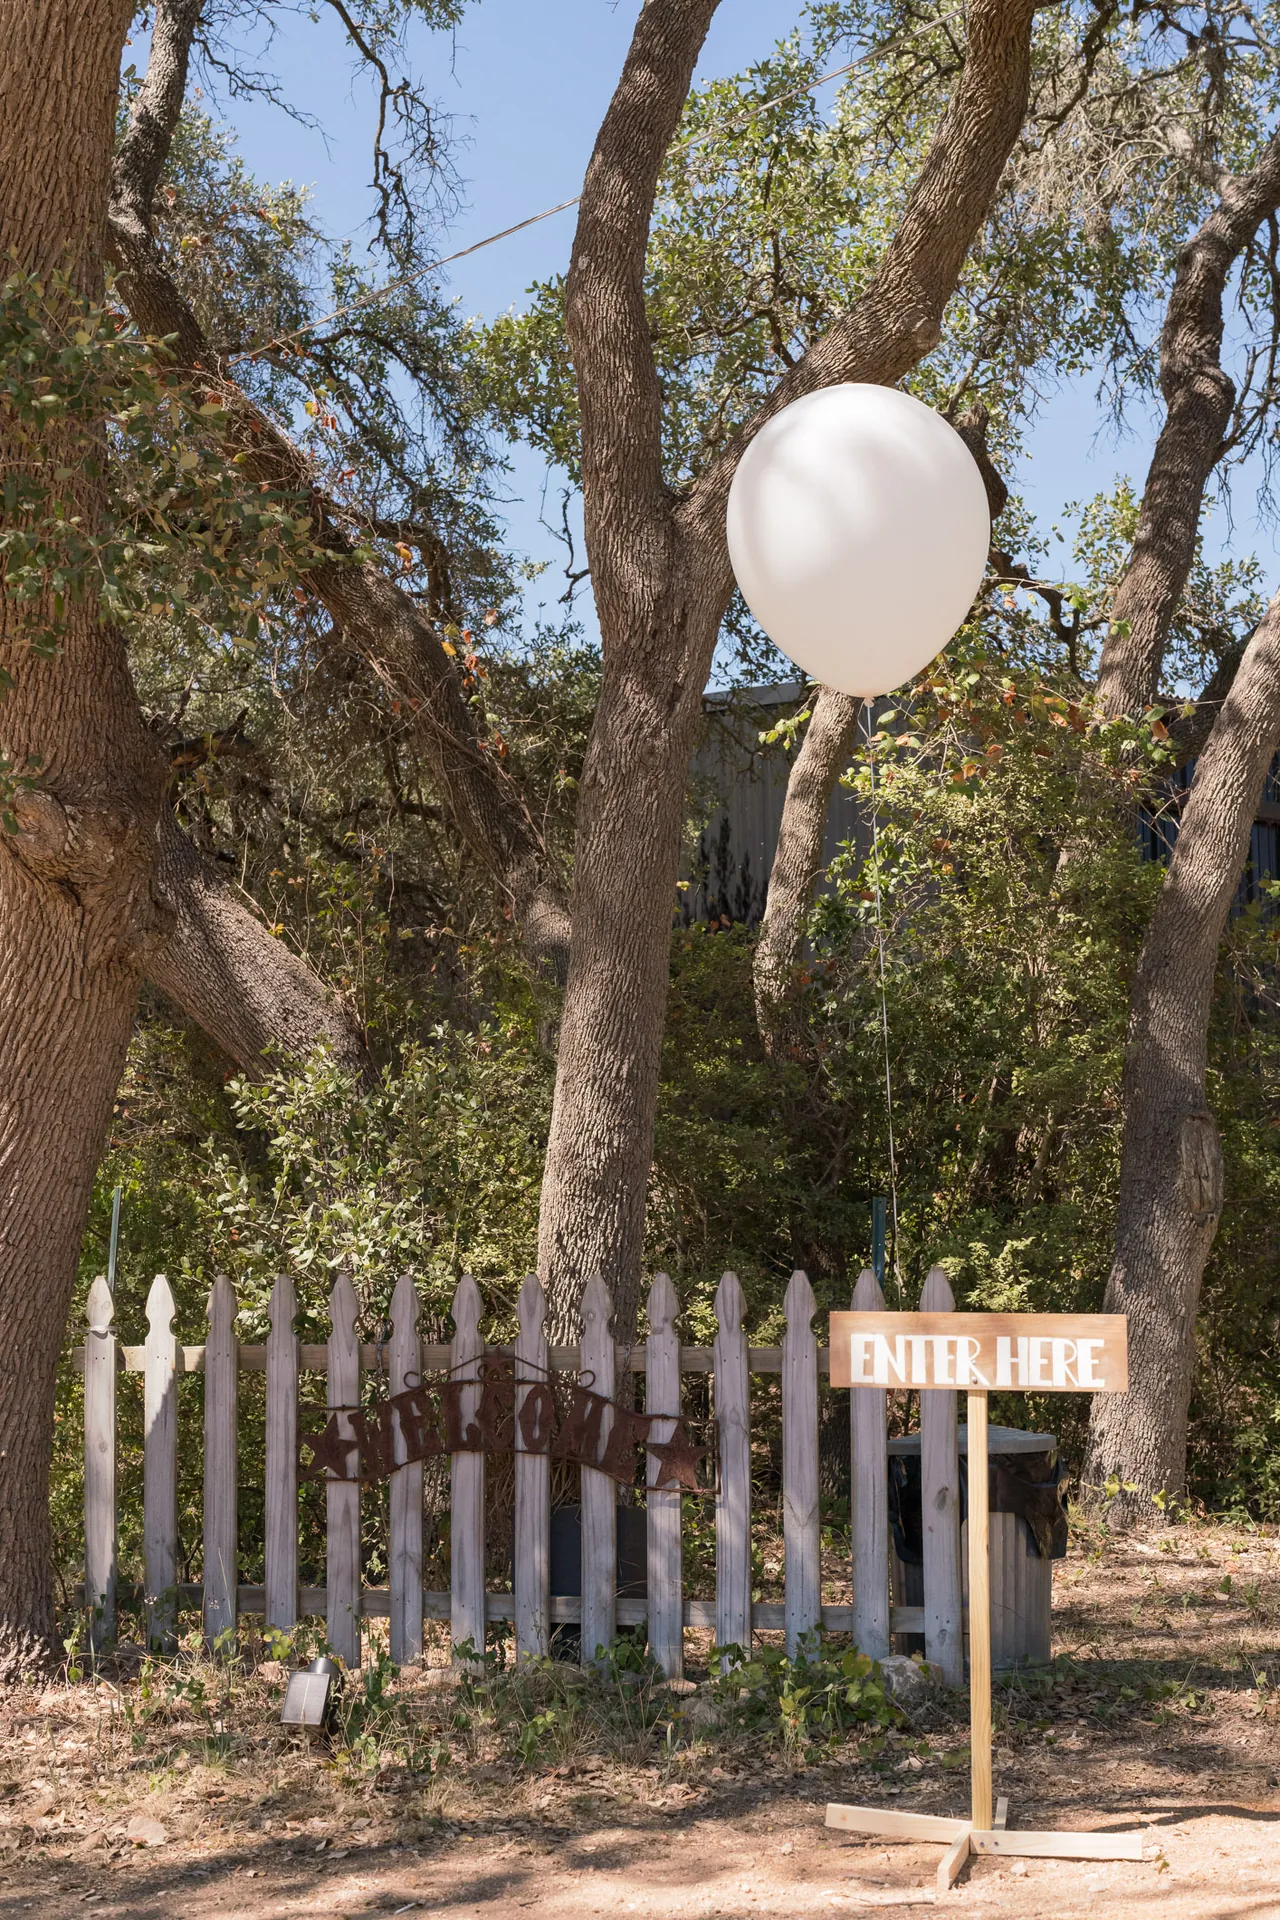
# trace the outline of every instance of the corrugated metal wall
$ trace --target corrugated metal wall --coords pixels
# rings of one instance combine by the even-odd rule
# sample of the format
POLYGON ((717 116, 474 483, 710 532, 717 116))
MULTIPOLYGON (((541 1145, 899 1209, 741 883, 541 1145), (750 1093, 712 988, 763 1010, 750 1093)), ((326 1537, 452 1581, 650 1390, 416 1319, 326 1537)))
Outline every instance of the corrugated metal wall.
MULTIPOLYGON (((1276 755, 1266 780, 1233 908, 1236 914, 1263 897, 1263 886, 1280 878, 1280 755, 1276 755)), ((1144 811, 1140 828, 1144 853, 1149 858, 1166 862, 1177 839, 1181 798, 1190 788, 1194 774, 1194 761, 1174 774, 1171 784, 1178 798, 1176 804, 1157 817, 1144 811)))
MULTIPOLYGON (((683 864, 682 920, 686 923, 721 920, 755 926, 763 914, 770 869, 778 837, 793 754, 781 743, 763 746, 759 736, 799 709, 804 690, 799 682, 706 696, 704 737, 695 754, 692 768, 695 832, 683 864)), ((1280 878, 1280 754, 1268 776, 1236 902, 1237 911, 1259 898, 1262 882, 1280 878)), ((869 844, 869 830, 852 795, 838 786, 829 812, 823 852, 824 864, 828 864, 851 842, 861 854, 869 844)), ((1140 827, 1146 857, 1166 860, 1177 836, 1177 813, 1173 810, 1156 818, 1144 812, 1140 827)), ((1189 788, 1195 765, 1180 770, 1173 783, 1181 791, 1189 788)))
MULTIPOLYGON (((756 925, 762 915, 793 756, 782 743, 762 747, 759 736, 799 709, 803 691, 799 683, 707 695, 705 736, 694 757, 692 773, 697 837, 685 856, 684 922, 721 919, 756 925)), ((851 839, 864 851, 869 837, 852 794, 838 786, 829 812, 823 854, 828 865, 851 839)))

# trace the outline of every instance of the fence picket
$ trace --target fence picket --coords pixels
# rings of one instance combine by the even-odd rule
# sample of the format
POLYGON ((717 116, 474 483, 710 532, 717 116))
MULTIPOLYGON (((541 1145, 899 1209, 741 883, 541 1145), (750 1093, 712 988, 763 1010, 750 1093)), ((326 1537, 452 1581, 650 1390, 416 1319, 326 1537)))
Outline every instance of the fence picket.
MULTIPOLYGON (((608 1649, 616 1636, 616 1590, 617 1492, 612 1478, 591 1468, 581 1468, 582 1611, 580 1642, 582 1664, 593 1661, 598 1649, 608 1649)), ((581 1363, 583 1382, 590 1391, 612 1401, 614 1395, 616 1358, 611 1324, 613 1308, 612 1296, 600 1275, 587 1282, 581 1301, 583 1328, 581 1363)), ((598 1459, 611 1431, 612 1413, 605 1409, 600 1426, 598 1459)))
POLYGON ((719 1646, 737 1645, 747 1653, 751 1644, 751 1515, 748 1347, 744 1324, 745 1300, 737 1275, 726 1272, 719 1284, 715 1299, 717 1330, 714 1343, 714 1405, 718 1424, 720 1459, 719 1489, 716 1502, 716 1636, 719 1646))
POLYGON ((169 1653, 176 1648, 177 1472, 176 1341, 171 1327, 176 1310, 168 1280, 162 1273, 154 1278, 148 1297, 144 1370, 144 1551, 148 1647, 169 1653))
MULTIPOLYGON (((421 1659, 423 1648, 423 1464, 417 1462, 399 1465, 391 1476, 389 1503, 389 1573, 390 1607, 389 1652, 393 1663, 402 1664, 421 1659)), ((420 1305, 413 1277, 404 1273, 396 1285, 391 1305, 390 1390, 393 1396, 421 1383, 421 1355, 418 1328, 420 1305)), ((395 1460, 405 1461, 406 1445, 397 1420, 395 1435, 395 1460)))
MULTIPOLYGON (((515 1346, 515 1372, 516 1384, 515 1495, 513 1586, 517 1661, 547 1657, 550 1650, 550 1458, 543 1442, 542 1450, 528 1450, 519 1417, 531 1392, 548 1379, 547 1302, 537 1274, 529 1274, 522 1285, 517 1304, 518 1328, 515 1346)), ((537 1404, 546 1405, 542 1394, 537 1404)))
MULTIPOLYGON (((851 1484, 853 1640, 860 1652, 879 1660, 889 1654, 888 1508, 887 1503, 887 1396, 884 1390, 861 1388, 851 1391, 851 1484)), ((863 1270, 855 1286, 852 1303, 854 1311, 884 1311, 884 1295, 872 1269, 863 1270)))
POLYGON ((116 1397, 117 1339, 112 1327, 115 1306, 105 1276, 96 1277, 89 1292, 84 1377, 84 1417, 85 1601, 89 1623, 89 1643, 95 1652, 113 1643, 116 1631, 117 1537, 116 1518, 116 1397))
MULTIPOLYGON (((327 1636, 329 1644, 349 1669, 359 1668, 361 1659, 360 1487, 358 1481, 329 1480, 326 1489, 327 1531, 327 1636)), ((348 1274, 340 1272, 330 1295, 331 1332, 328 1343, 328 1409, 357 1409, 360 1396, 360 1349, 356 1328, 358 1301, 348 1274)), ((348 1416, 341 1416, 338 1431, 351 1438, 354 1457, 354 1438, 348 1416)))
POLYGON ((784 1542, 786 1650, 794 1660, 805 1637, 821 1630, 820 1541, 818 1461, 818 1343, 812 1324, 817 1305, 807 1275, 797 1270, 789 1283, 784 1305, 786 1323, 782 1351, 783 1526, 784 1542))
MULTIPOLYGON (((485 1644, 485 1460, 481 1452, 461 1452, 451 1456, 451 1635, 454 1648, 470 1640, 478 1655, 483 1655, 485 1644)), ((484 1343, 480 1329, 482 1299, 474 1278, 466 1274, 459 1283, 452 1305, 455 1332, 451 1347, 451 1378, 455 1381, 480 1381, 484 1343)), ((461 1395, 460 1420, 463 1432, 476 1415, 480 1389, 476 1386, 466 1388, 461 1395)))
MULTIPOLYGON (((964 1678, 957 1397, 952 1389, 930 1389, 920 1394, 924 1606, 927 1661, 939 1665, 948 1685, 960 1686, 964 1678)), ((942 1267, 933 1267, 926 1278, 921 1298, 922 1312, 955 1312, 953 1292, 942 1267)))
POLYGON ((266 1626, 290 1633, 297 1623, 298 1575, 297 1414, 299 1343, 295 1327, 297 1307, 294 1284, 288 1275, 278 1276, 269 1303, 270 1325, 266 1354, 265 1515, 265 1618, 266 1626))
MULTIPOLYGON (((655 1491, 652 1486, 661 1469, 661 1461, 651 1453, 647 1457, 647 1580, 649 1653, 670 1681, 683 1679, 682 1494, 678 1491, 655 1491)), ((679 1415, 682 1409, 679 1337, 675 1324, 680 1305, 668 1275, 658 1273, 648 1295, 649 1332, 646 1344, 646 1412, 679 1415)), ((650 1429, 650 1437, 661 1444, 670 1439, 675 1419, 661 1419, 650 1429)))
MULTIPOLYGON (((463 1449, 451 1455, 451 1594, 423 1594, 422 1462, 408 1463, 398 1420, 393 1420, 389 1590, 362 1590, 359 1482, 327 1481, 327 1585, 298 1587, 298 1382, 301 1367, 327 1368, 328 1400, 354 1469, 360 1446, 372 1471, 385 1470, 379 1426, 359 1415, 362 1365, 374 1366, 375 1348, 358 1345, 356 1292, 345 1274, 333 1285, 328 1348, 300 1347, 293 1282, 280 1275, 272 1292, 267 1346, 240 1349, 235 1336, 236 1299, 221 1276, 209 1296, 206 1344, 181 1347, 173 1335, 174 1299, 161 1274, 148 1295, 146 1344, 120 1349, 105 1281, 93 1283, 83 1351, 85 1442, 85 1594, 95 1648, 113 1638, 116 1595, 116 1367, 144 1373, 144 1537, 148 1644, 165 1652, 175 1648, 178 1605, 202 1604, 208 1642, 234 1628, 238 1602, 287 1631, 300 1611, 327 1613, 329 1642, 350 1667, 360 1664, 363 1612, 389 1616, 397 1663, 421 1656, 424 1617, 450 1618, 453 1641, 483 1647, 488 1619, 515 1619, 518 1659, 548 1652, 553 1619, 580 1618, 584 1659, 612 1642, 618 1622, 648 1621, 651 1656, 672 1680, 682 1677, 684 1624, 715 1629, 718 1644, 750 1649, 754 1624, 784 1633, 793 1657, 814 1629, 850 1630, 862 1651, 883 1658, 890 1646, 886 1392, 862 1388, 851 1399, 853 1606, 822 1608, 818 1490, 819 1351, 810 1283, 797 1271, 787 1290, 782 1348, 748 1348, 742 1286, 726 1272, 716 1293, 717 1332, 711 1352, 679 1346, 679 1301, 667 1275, 654 1278, 645 1347, 614 1348, 611 1293, 600 1278, 584 1289, 581 1352, 548 1352, 545 1293, 534 1274, 520 1288, 516 1350, 514 1591, 486 1595, 486 1465, 479 1438, 505 1452, 511 1445, 501 1386, 486 1388, 481 1294, 469 1276, 456 1289, 451 1347, 422 1348, 413 1282, 402 1277, 392 1304, 390 1391, 394 1396, 449 1358, 458 1393, 445 1396, 445 1429, 463 1449), (631 1416, 612 1407, 618 1368, 644 1373, 653 1440, 669 1440, 682 1410, 683 1371, 711 1374, 720 1448, 716 1517, 716 1601, 684 1601, 680 1492, 658 1489, 659 1462, 647 1459, 647 1600, 617 1601, 616 1486, 598 1467, 582 1467, 582 1603, 550 1600, 550 1470, 546 1384, 552 1358, 561 1368, 578 1359, 582 1385, 606 1404, 577 1407, 579 1435, 565 1450, 578 1458, 583 1419, 598 1461, 611 1437, 631 1445, 631 1416), (781 1376, 785 1605, 751 1606, 750 1372, 781 1376), (237 1587, 236 1414, 239 1371, 267 1373, 265 1586, 237 1587), (204 1587, 177 1587, 177 1375, 205 1372, 204 1587), (536 1421, 523 1419, 536 1392, 536 1421)), ((963 1678, 963 1579, 955 1396, 943 1389, 925 1392, 921 1403, 925 1605, 897 1617, 898 1632, 925 1630, 927 1655, 952 1683, 963 1678)), ((1009 1628, 1022 1658, 1033 1638, 1027 1573, 1017 1555, 1003 1563, 1009 1628)), ((954 1311, 945 1273, 934 1268, 921 1295, 925 1312, 954 1311)), ((869 1270, 854 1289, 855 1310, 883 1311, 883 1293, 869 1270)), ((1035 1632, 1046 1597, 1036 1588, 1035 1632)))
POLYGON ((206 1306, 209 1328, 205 1351, 203 1554, 204 1636, 211 1649, 222 1634, 236 1632, 238 1585, 237 1468, 238 1355, 235 1328, 237 1304, 230 1281, 225 1274, 217 1275, 206 1306))

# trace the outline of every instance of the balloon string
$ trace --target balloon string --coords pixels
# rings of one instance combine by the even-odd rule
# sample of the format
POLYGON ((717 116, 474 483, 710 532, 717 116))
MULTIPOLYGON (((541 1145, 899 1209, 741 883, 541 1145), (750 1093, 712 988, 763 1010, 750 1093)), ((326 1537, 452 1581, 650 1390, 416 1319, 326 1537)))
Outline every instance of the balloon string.
POLYGON ((898 1254, 899 1237, 897 1177, 886 979, 885 941, 879 860, 878 797, 872 716, 872 703, 868 700, 863 703, 871 787, 872 867, 874 889, 882 1035, 883 1044, 889 1167, 893 1230, 892 1267, 900 1301, 903 1293, 898 1254))

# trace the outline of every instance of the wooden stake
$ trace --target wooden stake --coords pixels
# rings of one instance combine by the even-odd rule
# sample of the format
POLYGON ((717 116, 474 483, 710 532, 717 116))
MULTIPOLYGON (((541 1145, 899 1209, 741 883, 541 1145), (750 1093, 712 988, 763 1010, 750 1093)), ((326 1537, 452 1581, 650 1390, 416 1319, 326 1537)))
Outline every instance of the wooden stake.
POLYGON ((968 1440, 969 1643, 971 1716, 971 1807, 973 1828, 983 1832, 992 1830, 991 1646, 990 1635, 988 1415, 988 1397, 985 1390, 967 1392, 968 1440))
MULTIPOLYGON (((984 1389, 968 1391, 969 1662, 971 1715, 971 1822, 883 1809, 828 1805, 826 1825, 854 1833, 906 1840, 933 1839, 947 1846, 937 1872, 937 1889, 947 1892, 972 1854, 1071 1859, 1143 1859, 1143 1837, 1140 1832, 1089 1834, 1008 1831, 1008 1798, 1001 1797, 992 1813, 992 1748, 988 1393, 984 1389)), ((873 1311, 870 1299, 855 1297, 855 1314, 832 1316, 831 1383, 853 1386, 853 1533, 858 1537, 859 1404, 877 1411, 876 1428, 882 1432, 884 1385, 880 1375, 867 1378, 865 1355, 869 1338, 887 1347, 899 1328, 925 1334, 961 1329, 982 1318, 935 1311, 913 1316, 873 1311), (857 1367, 852 1359, 854 1321, 862 1341, 862 1359, 857 1367), (843 1322, 845 1350, 837 1345, 843 1322)), ((1115 1338, 1114 1373, 1105 1384, 1094 1379, 1090 1391, 1123 1390, 1127 1365, 1124 1325, 1117 1317, 1113 1336, 1110 1321, 1099 1321, 1097 1337, 1090 1333, 1090 1352, 1115 1338)), ((925 1482, 942 1486, 944 1461, 935 1456, 931 1477, 929 1437, 922 1440, 925 1482)), ((951 1299, 940 1270, 929 1277, 933 1295, 951 1299)), ((858 1630, 858 1581, 864 1562, 855 1554, 854 1630, 858 1630)), ((884 1363, 902 1377, 904 1337, 895 1339, 899 1358, 884 1363)), ((950 1387, 954 1375, 914 1382, 923 1386, 950 1387)), ((1008 1342, 1027 1317, 1010 1315, 1008 1342)), ((931 1584, 927 1566, 925 1616, 929 1625, 931 1584)), ((882 1488, 885 1480, 883 1451, 876 1476, 882 1488)), ((922 1414, 935 1395, 922 1393, 922 1414)), ((958 1603, 955 1609, 957 1636, 960 1624, 958 1603)), ((992 1338, 1004 1338, 997 1324, 992 1338)))
POLYGON ((1012 1831, 1006 1829, 984 1832, 973 1830, 966 1835, 973 1854, 1012 1857, 1082 1859, 1143 1860, 1143 1837, 1142 1831, 1081 1833, 1058 1831, 1012 1831))
POLYGON ((937 1868, 936 1881, 938 1890, 944 1892, 950 1889, 969 1858, 970 1852, 970 1831, 966 1829, 952 1841, 937 1868))
POLYGON ((962 1819, 914 1812, 828 1803, 824 1821, 829 1828, 908 1841, 952 1841, 969 1832, 969 1824, 962 1819))

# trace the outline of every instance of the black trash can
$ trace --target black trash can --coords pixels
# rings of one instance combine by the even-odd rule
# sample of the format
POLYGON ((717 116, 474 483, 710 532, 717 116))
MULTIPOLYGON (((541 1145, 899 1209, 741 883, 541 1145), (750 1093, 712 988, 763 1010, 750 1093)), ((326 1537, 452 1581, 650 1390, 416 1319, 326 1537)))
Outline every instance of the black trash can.
MULTIPOLYGON (((993 1426, 989 1428, 989 1473, 992 1663, 996 1671, 1049 1662, 1051 1646, 1051 1561, 1065 1556, 1067 1541, 1066 1515, 1059 1489, 1060 1470, 1055 1436, 993 1426)), ((920 1434, 916 1433, 889 1440, 889 1511, 893 1540, 891 1577, 896 1603, 907 1606, 924 1605, 920 1434)), ((958 1439, 962 1519, 967 1512, 967 1427, 960 1425, 958 1439)), ((900 1652, 926 1652, 923 1633, 895 1636, 900 1652)), ((967 1531, 964 1527, 963 1583, 967 1598, 967 1531)))
MULTIPOLYGON (((644 1507, 616 1505, 616 1593, 618 1598, 647 1599, 647 1515, 644 1507)), ((550 1545, 550 1591, 552 1598, 582 1596, 581 1507, 575 1503, 553 1509, 551 1516, 550 1545)), ((562 1623, 552 1631, 553 1650, 558 1658, 575 1660, 579 1657, 580 1631, 576 1624, 562 1623)), ((622 1628, 619 1632, 644 1635, 644 1626, 633 1629, 622 1628)))

